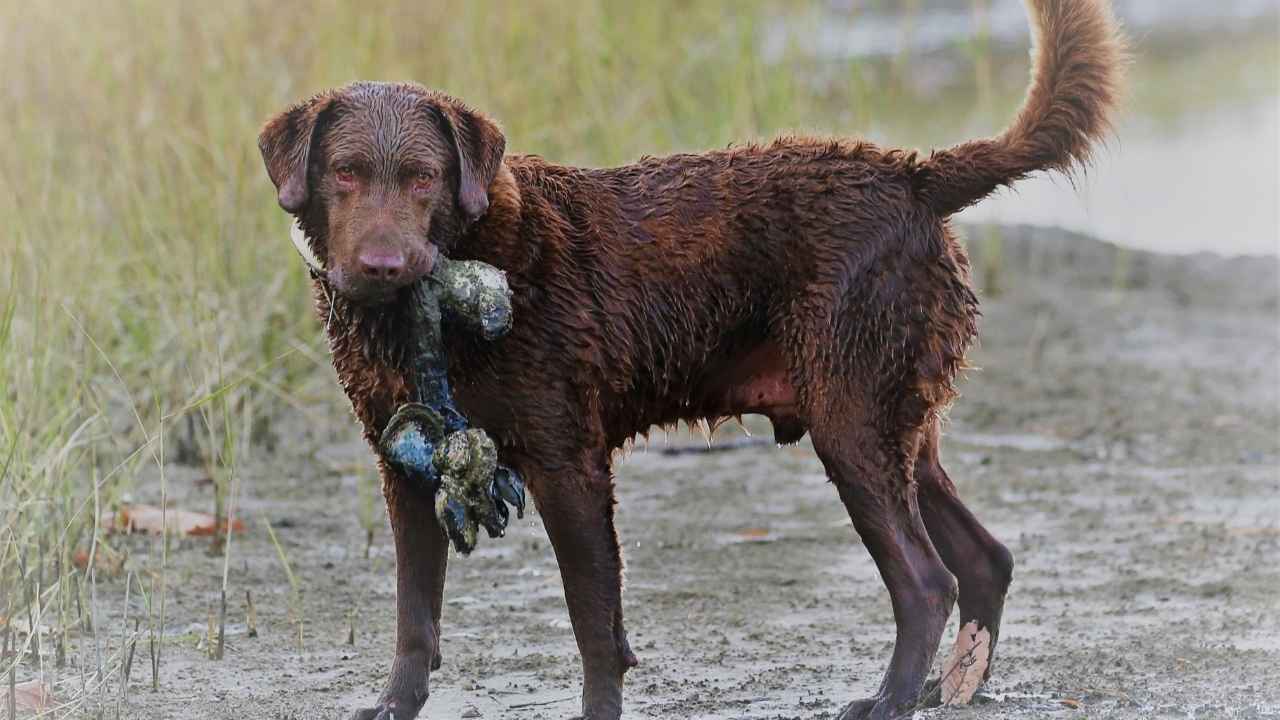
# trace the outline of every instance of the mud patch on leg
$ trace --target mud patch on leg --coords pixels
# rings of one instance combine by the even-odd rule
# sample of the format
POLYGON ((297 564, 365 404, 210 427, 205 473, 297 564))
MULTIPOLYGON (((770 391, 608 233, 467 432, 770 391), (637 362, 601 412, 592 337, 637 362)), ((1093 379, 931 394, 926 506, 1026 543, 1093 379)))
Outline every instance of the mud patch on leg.
POLYGON ((975 621, 970 621, 960 628, 955 644, 942 672, 941 683, 941 700, 944 705, 967 705, 985 678, 989 662, 991 642, 990 633, 986 628, 980 628, 975 621))

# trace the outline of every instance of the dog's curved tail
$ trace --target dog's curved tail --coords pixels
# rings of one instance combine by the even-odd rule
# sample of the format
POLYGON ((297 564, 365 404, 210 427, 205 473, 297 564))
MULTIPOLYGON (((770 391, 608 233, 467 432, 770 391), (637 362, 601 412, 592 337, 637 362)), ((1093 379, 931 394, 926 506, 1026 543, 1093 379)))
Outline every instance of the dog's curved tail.
POLYGON ((971 141, 933 153, 914 168, 914 185, 918 196, 940 216, 951 215, 979 201, 999 187, 1010 184, 1040 170, 1070 171, 1074 165, 1087 163, 1093 146, 1108 131, 1118 100, 1126 55, 1124 39, 1114 18, 1109 0, 1025 0, 1031 17, 1036 50, 1031 83, 1026 98, 1013 123, 997 137, 971 141))

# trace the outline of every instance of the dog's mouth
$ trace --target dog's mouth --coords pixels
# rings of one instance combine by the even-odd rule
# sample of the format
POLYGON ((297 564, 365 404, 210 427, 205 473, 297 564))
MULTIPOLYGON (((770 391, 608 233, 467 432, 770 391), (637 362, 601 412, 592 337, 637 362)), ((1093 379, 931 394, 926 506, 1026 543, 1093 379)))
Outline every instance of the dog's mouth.
POLYGON ((328 286, 334 289, 339 296, 351 304, 364 307, 378 307, 392 304, 410 289, 420 278, 401 284, 368 283, 350 280, 340 268, 321 276, 328 286))
POLYGON ((353 272, 343 267, 327 268, 314 251, 306 234, 297 221, 291 228, 290 237, 292 243, 313 276, 323 282, 345 300, 356 305, 373 307, 390 304, 398 299, 408 290, 431 275, 441 258, 439 248, 428 241, 425 247, 411 256, 394 277, 377 277, 377 273, 353 272))

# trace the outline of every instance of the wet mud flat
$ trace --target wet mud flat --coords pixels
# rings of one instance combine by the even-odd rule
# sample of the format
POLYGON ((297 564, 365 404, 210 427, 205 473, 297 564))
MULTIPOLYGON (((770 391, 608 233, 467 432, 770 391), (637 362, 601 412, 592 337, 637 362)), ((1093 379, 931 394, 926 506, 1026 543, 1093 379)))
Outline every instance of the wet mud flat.
MULTIPOLYGON (((1169 258, 1120 249, 1057 231, 1003 228, 999 262, 981 253, 985 231, 970 232, 976 268, 993 268, 1001 293, 985 297, 982 339, 947 429, 943 459, 967 503, 1018 559, 993 676, 982 705, 921 712, 931 718, 1280 718, 1280 294, 1278 259, 1169 258)), ((807 442, 773 448, 767 424, 748 420, 746 427, 764 442, 742 442, 740 430, 726 426, 713 439, 725 452, 672 452, 706 445, 696 432, 656 433, 618 464, 619 527, 627 563, 626 620, 640 666, 627 675, 627 718, 834 718, 845 701, 874 692, 892 649, 893 628, 888 596, 807 442)), ((125 718, 342 718, 378 694, 394 645, 393 552, 381 510, 374 511, 371 545, 359 509, 371 505, 370 455, 336 401, 322 408, 332 423, 292 422, 304 434, 246 465, 241 509, 250 532, 234 538, 225 660, 207 660, 201 638, 221 580, 222 560, 189 539, 172 549, 161 693, 153 693, 137 662, 125 718), (293 596, 275 548, 261 527, 271 522, 299 583, 293 596), (253 591, 258 636, 246 634, 245 589, 253 591)), ((451 560, 443 619, 443 666, 433 677, 426 718, 566 719, 578 712, 578 661, 554 559, 535 512, 498 541, 484 540, 471 558, 451 560)), ((179 502, 201 504, 207 492, 174 470, 168 482, 179 502)), ((134 553, 149 553, 154 544, 140 539, 134 553)), ((103 582, 101 597, 123 596, 103 582)))

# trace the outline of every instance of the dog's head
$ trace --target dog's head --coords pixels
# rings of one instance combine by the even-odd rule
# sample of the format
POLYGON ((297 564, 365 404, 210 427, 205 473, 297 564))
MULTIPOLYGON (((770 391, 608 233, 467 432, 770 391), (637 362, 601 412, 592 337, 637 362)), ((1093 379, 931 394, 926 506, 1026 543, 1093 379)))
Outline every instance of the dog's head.
POLYGON ((339 294, 359 304, 377 304, 393 299, 397 291, 430 273, 440 252, 447 252, 457 238, 489 208, 488 190, 501 165, 506 141, 497 125, 451 97, 410 84, 358 83, 314 96, 269 120, 259 138, 259 146, 282 208, 296 216, 307 232, 313 260, 339 294))

